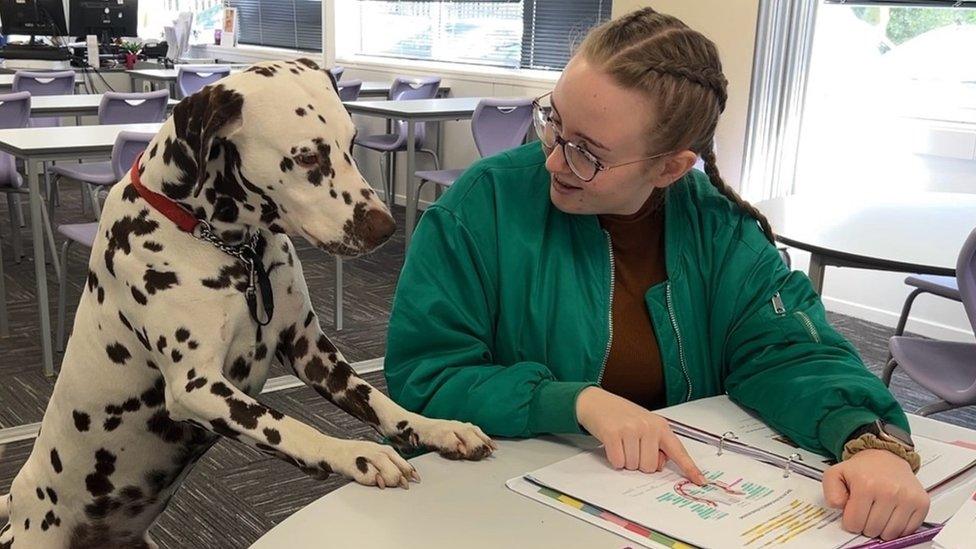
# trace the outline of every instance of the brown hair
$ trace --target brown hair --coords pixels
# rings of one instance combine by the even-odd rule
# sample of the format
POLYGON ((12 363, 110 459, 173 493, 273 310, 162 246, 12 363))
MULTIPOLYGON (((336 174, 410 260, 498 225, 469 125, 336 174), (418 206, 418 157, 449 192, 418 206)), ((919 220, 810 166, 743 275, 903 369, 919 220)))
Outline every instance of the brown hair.
POLYGON ((700 155, 711 183, 727 198, 758 221, 767 238, 773 243, 774 236, 768 220, 753 206, 743 199, 725 183, 718 172, 714 150, 714 135, 719 116, 724 109, 727 99, 727 84, 715 44, 699 32, 693 30, 675 17, 657 12, 651 8, 644 8, 598 26, 588 34, 578 51, 585 59, 599 66, 624 87, 641 90, 654 98, 659 118, 653 132, 655 153, 688 149, 700 155))

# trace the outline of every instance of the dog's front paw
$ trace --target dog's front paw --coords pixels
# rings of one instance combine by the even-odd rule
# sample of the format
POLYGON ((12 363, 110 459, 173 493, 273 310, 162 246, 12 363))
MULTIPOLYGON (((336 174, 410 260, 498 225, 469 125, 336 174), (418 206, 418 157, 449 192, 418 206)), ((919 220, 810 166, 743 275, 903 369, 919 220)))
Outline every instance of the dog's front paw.
POLYGON ((398 486, 408 490, 411 479, 419 482, 420 478, 415 468, 399 455, 392 447, 366 441, 344 441, 338 458, 332 468, 361 484, 382 488, 398 486))
POLYGON ((403 442, 405 446, 426 448, 437 451, 443 457, 454 460, 480 460, 491 454, 498 446, 478 427, 472 424, 458 421, 421 418, 410 422, 404 421, 397 425, 399 434, 389 437, 396 442, 403 442))

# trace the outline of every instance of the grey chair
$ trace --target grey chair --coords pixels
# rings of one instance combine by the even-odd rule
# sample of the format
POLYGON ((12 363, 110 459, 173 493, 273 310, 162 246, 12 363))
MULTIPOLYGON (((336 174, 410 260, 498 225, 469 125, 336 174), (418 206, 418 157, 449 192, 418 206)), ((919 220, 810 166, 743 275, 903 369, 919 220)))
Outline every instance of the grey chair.
POLYGON ((905 283, 916 288, 909 295, 904 303, 894 336, 903 336, 907 321, 909 317, 911 308, 916 298, 923 293, 931 294, 958 302, 962 301, 956 278, 949 276, 925 275, 913 275, 905 278, 905 283))
MULTIPOLYGON (((13 92, 28 91, 32 96, 53 95, 72 95, 75 91, 75 81, 76 75, 74 70, 41 72, 19 70, 15 72, 11 88, 13 92)), ((54 127, 60 125, 60 119, 56 117, 37 117, 30 120, 30 127, 54 127)))
POLYGON ((177 71, 177 88, 182 99, 195 93, 207 85, 211 84, 227 76, 232 72, 230 66, 212 65, 202 65, 198 66, 180 65, 177 71))
POLYGON ((361 90, 363 84, 362 80, 355 79, 353 80, 342 81, 338 82, 338 93, 340 100, 344 102, 349 101, 354 101, 358 100, 361 90))
MULTIPOLYGON (((61 250, 61 261, 62 267, 59 274, 59 285, 57 311, 56 344, 56 350, 61 353, 64 349, 64 341, 66 317, 66 291, 68 264, 68 254, 71 246, 76 243, 91 249, 98 233, 98 223, 94 222, 63 224, 57 227, 58 232, 66 238, 61 250)), ((156 134, 144 132, 121 131, 114 142, 110 164, 113 171, 112 181, 117 182, 123 178, 141 152, 144 151, 156 134)))
MULTIPOLYGON (((938 400, 919 409, 916 413, 922 416, 976 404, 976 344, 963 342, 942 341, 896 335, 890 339, 889 346, 891 357, 885 367, 882 378, 885 384, 889 384, 895 367, 899 367, 914 381, 937 396, 938 400)), ((971 325, 976 332, 976 229, 974 229, 965 242, 959 254, 956 267, 956 278, 959 294, 971 325)))

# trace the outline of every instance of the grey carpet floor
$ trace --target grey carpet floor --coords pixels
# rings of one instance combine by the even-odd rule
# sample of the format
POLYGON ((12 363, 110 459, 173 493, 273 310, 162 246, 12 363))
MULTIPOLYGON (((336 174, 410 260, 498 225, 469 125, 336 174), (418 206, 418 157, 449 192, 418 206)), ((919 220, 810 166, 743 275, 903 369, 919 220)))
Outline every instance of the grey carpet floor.
MULTIPOLYGON (((214 549, 246 547, 272 527, 317 498, 347 483, 336 476, 324 482, 311 480, 295 468, 233 442, 221 441, 202 458, 150 533, 163 549, 204 547, 214 549)), ((28 258, 16 265, 9 248, 10 230, 6 215, 0 215, 7 299, 11 317, 11 336, 0 339, 0 428, 40 421, 53 383, 41 374, 33 267, 28 258)), ((345 329, 337 333, 330 324, 323 326, 349 360, 358 361, 385 355, 386 322, 403 257, 402 230, 393 241, 368 257, 347 262, 345 270, 346 316, 345 329)), ((375 433, 322 399, 312 390, 302 387, 262 396, 264 402, 331 435, 347 438, 376 439, 375 433)), ((334 301, 334 260, 301 242, 296 242, 316 310, 322 319, 331 319, 334 301)), ((877 373, 883 367, 890 328, 831 313, 830 320, 857 347, 871 370, 877 373)), ((32 441, 9 444, 0 460, 0 493, 6 492, 13 477, 30 454, 32 441)), ((913 411, 932 397, 897 373, 891 388, 906 410, 913 411)), ((69 259, 69 314, 80 294, 88 251, 77 248, 69 259)), ((82 220, 76 192, 72 189, 62 192, 63 204, 58 210, 59 219, 82 220)), ((976 429, 976 409, 971 407, 936 416, 946 421, 976 429)), ((365 376, 375 387, 386 390, 381 372, 365 376)), ((57 281, 49 268, 49 289, 56 290, 57 281)), ((29 230, 24 230, 25 250, 30 250, 29 230)), ((271 376, 287 373, 278 366, 271 376)), ((403 210, 396 210, 402 228, 403 210)))

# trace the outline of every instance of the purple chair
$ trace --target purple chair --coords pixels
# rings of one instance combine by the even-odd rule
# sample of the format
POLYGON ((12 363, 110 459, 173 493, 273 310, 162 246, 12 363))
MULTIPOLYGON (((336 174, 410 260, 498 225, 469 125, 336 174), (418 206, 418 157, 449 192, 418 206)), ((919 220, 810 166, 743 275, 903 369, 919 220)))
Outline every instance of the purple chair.
MULTIPOLYGON (((69 250, 72 244, 77 243, 91 249, 98 233, 98 223, 94 222, 84 223, 62 224, 57 227, 57 231, 66 239, 61 250, 61 260, 62 268, 59 275, 58 310, 56 334, 57 351, 61 353, 64 349, 64 337, 66 317, 66 288, 68 257, 69 250)), ((144 132, 122 131, 117 137, 113 146, 111 164, 113 182, 121 180, 126 174, 139 154, 145 150, 156 134, 144 132)))
POLYGON ((177 86, 182 98, 186 97, 195 93, 206 86, 229 75, 231 71, 230 66, 212 65, 202 65, 196 66, 182 65, 178 67, 177 80, 177 86))
MULTIPOLYGON (((481 157, 491 156, 520 145, 524 140, 527 131, 532 122, 532 99, 482 99, 472 115, 471 127, 476 147, 481 157)), ((420 181, 416 189, 413 203, 417 204, 422 187, 428 182, 434 183, 439 190, 451 186, 465 169, 447 169, 415 172, 420 181)), ((413 227, 406 227, 406 231, 412 231, 413 227)))
POLYGON ((345 70, 344 67, 336 66, 328 70, 333 76, 338 83, 341 79, 345 70))
MULTIPOLYGON (((12 92, 28 91, 33 96, 56 95, 73 95, 75 90, 75 71, 70 70, 66 71, 37 72, 25 71, 17 71, 14 76, 12 84, 12 92)), ((54 127, 60 125, 58 117, 41 117, 31 119, 30 127, 54 127)))
POLYGON ((905 283, 916 288, 906 299, 894 335, 899 336, 903 335, 913 302, 921 293, 928 293, 959 302, 962 301, 956 278, 949 276, 925 275, 913 275, 905 278, 905 283))
POLYGON ((357 79, 358 80, 349 80, 338 83, 338 94, 341 101, 354 101, 358 100, 361 90, 363 82, 357 79))
MULTIPOLYGON (((99 108, 99 125, 162 122, 165 117, 169 99, 168 89, 143 93, 128 93, 108 92, 103 95, 99 108)), ((55 176, 53 187, 57 189, 61 179, 66 178, 80 182, 84 193, 90 200, 96 220, 101 215, 98 198, 98 188, 110 186, 120 179, 110 161, 56 165, 48 171, 55 176)))
MULTIPOLYGON (((357 138, 356 144, 369 149, 383 153, 381 160, 381 170, 385 176, 384 185, 386 202, 392 208, 395 191, 396 153, 407 150, 407 122, 400 121, 396 123, 396 129, 395 133, 369 135, 357 138), (383 169, 382 161, 388 154, 390 158, 387 169, 383 169)), ((441 81, 441 77, 428 77, 414 78, 396 77, 391 87, 388 100, 409 100, 434 98, 438 93, 441 81)), ((416 150, 431 155, 435 165, 435 169, 439 169, 439 159, 433 150, 423 148, 426 134, 426 123, 416 123, 415 128, 415 144, 416 150)))
MULTIPOLYGON (((971 343, 934 340, 901 336, 890 338, 889 347, 891 356, 883 371, 883 382, 888 385, 895 367, 900 366, 911 379, 941 399, 921 408, 916 413, 923 416, 976 404, 976 344, 971 343)), ((976 229, 974 229, 964 243, 957 260, 956 279, 960 297, 972 327, 976 332, 976 229)))

